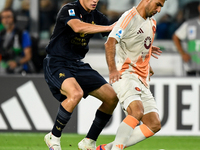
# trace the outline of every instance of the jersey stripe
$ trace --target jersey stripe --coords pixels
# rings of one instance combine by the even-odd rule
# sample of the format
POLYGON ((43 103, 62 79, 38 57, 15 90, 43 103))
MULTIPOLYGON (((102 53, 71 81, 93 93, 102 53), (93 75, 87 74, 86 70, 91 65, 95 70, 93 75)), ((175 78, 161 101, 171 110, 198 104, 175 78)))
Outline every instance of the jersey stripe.
POLYGON ((132 9, 124 19, 121 24, 120 27, 123 29, 125 29, 131 20, 137 13, 135 9, 132 9))

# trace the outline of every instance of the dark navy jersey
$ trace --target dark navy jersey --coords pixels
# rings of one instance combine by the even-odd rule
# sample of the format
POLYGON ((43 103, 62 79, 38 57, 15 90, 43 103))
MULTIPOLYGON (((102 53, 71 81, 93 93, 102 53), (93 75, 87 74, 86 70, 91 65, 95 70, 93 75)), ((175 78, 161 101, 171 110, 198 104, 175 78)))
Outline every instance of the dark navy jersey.
MULTIPOLYGON (((74 19, 79 19, 84 22, 99 25, 109 25, 109 22, 105 15, 104 15, 96 9, 92 11, 89 13, 82 7, 79 1, 69 3, 63 6, 58 13, 54 30, 49 43, 46 48, 47 53, 53 56, 58 57, 63 57, 67 59, 75 60, 79 60, 84 58, 89 49, 88 45, 89 41, 93 36, 93 34, 87 34, 75 33, 72 29, 67 23, 69 20, 74 19)), ((103 36, 106 36, 110 33, 102 33, 103 36)))

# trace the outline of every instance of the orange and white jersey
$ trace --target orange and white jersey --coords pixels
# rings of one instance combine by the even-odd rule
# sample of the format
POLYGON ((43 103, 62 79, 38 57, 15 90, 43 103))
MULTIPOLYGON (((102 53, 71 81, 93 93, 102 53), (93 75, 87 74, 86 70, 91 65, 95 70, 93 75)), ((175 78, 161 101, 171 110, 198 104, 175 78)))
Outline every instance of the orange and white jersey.
POLYGON ((156 30, 156 21, 152 18, 147 18, 146 20, 140 16, 135 7, 133 7, 133 8, 125 12, 119 19, 116 25, 111 32, 109 36, 115 38, 118 42, 116 45, 116 62, 117 68, 120 72, 122 75, 126 73, 130 73, 136 75, 143 83, 146 87, 148 87, 149 79, 149 66, 150 68, 149 62, 151 55, 152 45, 154 38, 154 37, 156 30))

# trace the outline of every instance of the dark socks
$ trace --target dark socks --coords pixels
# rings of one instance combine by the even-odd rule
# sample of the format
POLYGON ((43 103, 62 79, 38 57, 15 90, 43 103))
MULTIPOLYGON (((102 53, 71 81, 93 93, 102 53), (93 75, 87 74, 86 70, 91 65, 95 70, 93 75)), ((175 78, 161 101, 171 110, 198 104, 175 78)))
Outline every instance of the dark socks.
POLYGON ((87 138, 88 138, 92 139, 96 141, 99 135, 107 123, 111 117, 113 115, 107 114, 105 113, 98 110, 97 110, 95 118, 91 127, 86 137, 87 138))
POLYGON ((70 120, 71 116, 72 113, 69 112, 65 110, 62 106, 63 105, 60 105, 58 113, 56 118, 55 123, 52 130, 52 134, 57 137, 60 137, 62 133, 62 131, 69 120, 70 120))

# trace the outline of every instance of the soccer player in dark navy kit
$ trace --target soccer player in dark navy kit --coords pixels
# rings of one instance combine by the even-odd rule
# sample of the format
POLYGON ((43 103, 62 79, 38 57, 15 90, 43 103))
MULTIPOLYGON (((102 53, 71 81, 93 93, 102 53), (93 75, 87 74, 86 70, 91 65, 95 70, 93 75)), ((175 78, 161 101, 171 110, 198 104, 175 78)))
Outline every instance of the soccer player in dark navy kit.
POLYGON ((96 112, 95 118, 86 137, 82 141, 78 143, 79 150, 96 150, 96 140, 104 127, 111 117, 118 101, 116 94, 112 88, 99 73, 92 69, 90 65, 81 61, 85 56, 89 49, 88 44, 94 33, 100 33, 104 36, 108 35, 114 26, 115 25, 109 25, 108 19, 96 9, 97 4, 99 0, 80 0, 75 2, 69 3, 63 6, 58 13, 55 27, 49 43, 46 49, 47 55, 44 61, 44 71, 45 79, 52 93, 57 100, 61 102, 57 116, 52 131, 46 135, 44 139, 50 150, 61 150, 60 141, 61 134, 63 129, 69 120, 74 109, 83 96, 85 99, 88 95, 92 95, 103 102, 96 112))

